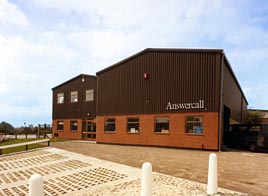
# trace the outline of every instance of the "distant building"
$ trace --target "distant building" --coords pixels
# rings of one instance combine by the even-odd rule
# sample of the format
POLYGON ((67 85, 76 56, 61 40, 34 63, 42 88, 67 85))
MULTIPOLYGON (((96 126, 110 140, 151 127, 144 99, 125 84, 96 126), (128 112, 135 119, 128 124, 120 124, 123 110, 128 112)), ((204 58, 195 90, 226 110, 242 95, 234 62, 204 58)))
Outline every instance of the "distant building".
POLYGON ((252 109, 248 109, 248 111, 257 112, 259 113, 261 117, 262 123, 268 123, 268 110, 264 110, 252 109))
POLYGON ((76 139, 96 140, 96 112, 97 84, 97 80, 96 76, 81 74, 53 88, 53 109, 52 113, 53 123, 53 135, 62 138, 76 139))
MULTIPOLYGON (((96 104, 96 120, 94 120, 95 116, 91 115, 91 122, 96 124, 97 130, 96 142, 102 143, 139 145, 162 146, 216 150, 221 149, 224 126, 235 123, 242 123, 244 119, 244 114, 247 109, 247 101, 226 57, 223 50, 205 49, 146 49, 98 72, 96 78, 91 75, 92 80, 97 80, 97 89, 94 89, 94 97, 97 91, 97 101, 92 102, 91 109, 95 108, 93 104, 96 104)), ((81 83, 81 76, 66 82, 53 89, 53 131, 60 133, 59 137, 78 139, 87 139, 83 135, 83 122, 87 122, 88 116, 81 112, 81 108, 84 108, 85 100, 76 105, 69 102, 60 109, 60 104, 56 102, 62 92, 61 87, 65 89, 65 94, 71 97, 72 91, 84 92, 93 88, 93 87, 85 86, 93 83, 81 83), (81 132, 71 132, 68 123, 74 119, 82 123, 81 132), (65 133, 60 131, 55 128, 61 120, 67 123, 65 133), (78 89, 83 86, 83 90, 78 89)))

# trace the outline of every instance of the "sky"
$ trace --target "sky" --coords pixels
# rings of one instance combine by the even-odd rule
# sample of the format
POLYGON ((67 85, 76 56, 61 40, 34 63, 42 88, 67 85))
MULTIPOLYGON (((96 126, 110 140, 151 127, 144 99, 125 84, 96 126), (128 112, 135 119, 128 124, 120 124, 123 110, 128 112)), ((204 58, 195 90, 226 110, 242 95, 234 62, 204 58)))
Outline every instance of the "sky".
POLYGON ((253 109, 268 109, 268 0, 134 0, 13 0, 0 0, 0 121, 6 121, 16 127, 33 124, 34 125, 47 123, 51 125, 52 117, 52 88, 82 73, 93 75, 97 72, 146 48, 200 48, 223 49, 249 103, 248 108, 253 109))

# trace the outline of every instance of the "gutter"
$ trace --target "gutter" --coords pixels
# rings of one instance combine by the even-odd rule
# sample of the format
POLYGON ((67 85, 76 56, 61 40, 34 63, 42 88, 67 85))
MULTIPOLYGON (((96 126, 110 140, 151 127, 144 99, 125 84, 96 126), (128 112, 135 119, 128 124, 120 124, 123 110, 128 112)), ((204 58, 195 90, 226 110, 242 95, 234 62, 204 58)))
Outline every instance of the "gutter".
POLYGON ((223 95, 224 97, 223 90, 223 85, 224 69, 224 52, 222 52, 221 55, 221 63, 220 67, 221 71, 219 72, 221 72, 220 79, 220 96, 219 113, 218 126, 219 124, 218 131, 218 149, 220 153, 222 149, 222 131, 223 131, 222 129, 223 125, 222 127, 223 110, 223 95))

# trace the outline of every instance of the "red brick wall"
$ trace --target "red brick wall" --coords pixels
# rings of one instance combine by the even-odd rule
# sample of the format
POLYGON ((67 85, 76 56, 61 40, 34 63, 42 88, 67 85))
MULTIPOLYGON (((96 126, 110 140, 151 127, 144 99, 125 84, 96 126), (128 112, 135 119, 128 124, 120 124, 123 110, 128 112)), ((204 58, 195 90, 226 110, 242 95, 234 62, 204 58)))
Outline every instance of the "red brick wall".
POLYGON ((264 124, 268 123, 268 118, 261 118, 262 123, 266 123, 264 124))
POLYGON ((51 123, 53 123, 52 127, 53 135, 54 137, 54 133, 58 133, 59 135, 58 139, 59 138, 70 139, 82 139, 82 120, 80 119, 56 119, 51 123), (72 132, 70 129, 70 121, 74 121, 73 120, 78 122, 78 130, 76 132, 72 132), (58 131, 57 128, 57 121, 63 121, 64 123, 64 130, 62 131, 58 131))
POLYGON ((142 145, 165 146, 175 147, 192 148, 202 148, 207 149, 218 150, 218 112, 207 112, 205 113, 188 113, 164 114, 156 115, 158 114, 142 115, 114 116, 97 116, 97 137, 96 141, 100 143, 129 144, 142 145), (203 116, 203 135, 185 134, 185 116, 192 115, 203 116), (169 116, 170 118, 169 130, 170 130, 169 134, 154 133, 154 120, 155 116, 169 116), (139 117, 139 133, 127 133, 127 117, 139 117), (116 118, 116 130, 114 133, 110 133, 104 132, 104 118, 116 118))

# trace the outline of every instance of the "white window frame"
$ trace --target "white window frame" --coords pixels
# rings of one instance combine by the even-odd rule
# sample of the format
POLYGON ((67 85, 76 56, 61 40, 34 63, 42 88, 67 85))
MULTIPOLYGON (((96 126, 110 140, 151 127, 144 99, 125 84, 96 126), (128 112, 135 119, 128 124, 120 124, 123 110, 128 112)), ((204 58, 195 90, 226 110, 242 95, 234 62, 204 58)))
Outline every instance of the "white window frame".
POLYGON ((57 93, 57 104, 63 104, 64 102, 64 93, 57 93))
POLYGON ((71 97, 71 103, 75 103, 78 102, 78 91, 71 91, 70 95, 71 97))
POLYGON ((90 101, 94 101, 94 89, 88 89, 90 90, 86 90, 86 102, 90 101))

